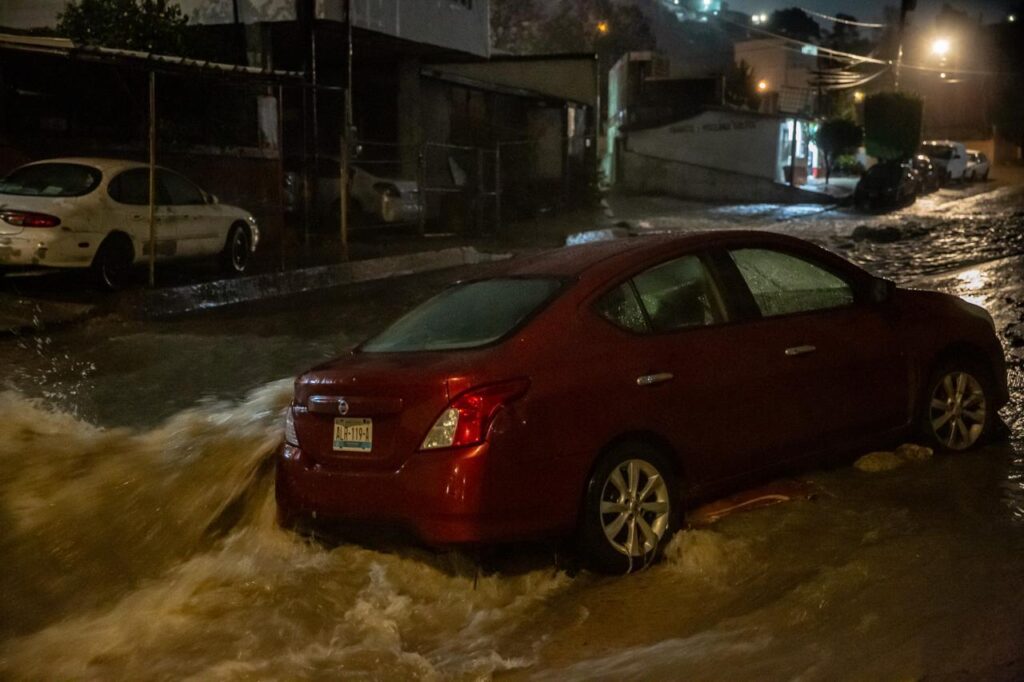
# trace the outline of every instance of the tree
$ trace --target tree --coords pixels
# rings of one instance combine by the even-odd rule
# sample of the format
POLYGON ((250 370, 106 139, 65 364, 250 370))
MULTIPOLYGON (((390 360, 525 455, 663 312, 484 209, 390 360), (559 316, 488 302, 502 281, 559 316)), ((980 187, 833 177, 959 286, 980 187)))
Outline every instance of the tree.
POLYGON ((167 0, 79 0, 68 3, 58 17, 57 27, 60 34, 79 44, 128 49, 149 52, 180 55, 185 52, 186 37, 185 31, 188 20, 177 4, 172 4, 167 0))
POLYGON ((725 101, 729 104, 751 109, 758 109, 760 105, 760 95, 757 91, 756 84, 756 78, 751 67, 744 59, 737 64, 734 63, 725 76, 725 101))
POLYGON ((845 118, 833 118, 825 121, 820 124, 814 137, 816 143, 824 155, 825 160, 826 184, 829 184, 831 170, 838 156, 855 152, 863 140, 863 129, 852 120, 845 118))
POLYGON ((516 54, 531 54, 542 50, 542 30, 546 18, 534 0, 491 0, 491 41, 494 48, 516 54))
POLYGON ((808 42, 817 42, 820 37, 820 27, 811 16, 797 7, 787 9, 777 10, 772 13, 768 22, 768 30, 796 40, 808 42))
POLYGON ((911 158, 916 152, 921 140, 923 103, 920 97, 900 92, 883 92, 866 97, 864 104, 864 128, 866 149, 867 153, 882 160, 898 160, 911 158))

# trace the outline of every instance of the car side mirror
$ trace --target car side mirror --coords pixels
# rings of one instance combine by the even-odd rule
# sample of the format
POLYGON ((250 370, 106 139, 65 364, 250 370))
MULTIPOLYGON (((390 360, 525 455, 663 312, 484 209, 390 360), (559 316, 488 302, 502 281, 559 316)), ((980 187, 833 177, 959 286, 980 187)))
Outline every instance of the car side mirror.
POLYGON ((874 303, 884 303, 890 299, 895 288, 895 284, 893 281, 878 277, 873 279, 869 288, 868 293, 869 300, 874 303))
POLYGON ((210 194, 208 195, 209 203, 214 204, 219 204, 220 202, 218 197, 214 194, 210 194))

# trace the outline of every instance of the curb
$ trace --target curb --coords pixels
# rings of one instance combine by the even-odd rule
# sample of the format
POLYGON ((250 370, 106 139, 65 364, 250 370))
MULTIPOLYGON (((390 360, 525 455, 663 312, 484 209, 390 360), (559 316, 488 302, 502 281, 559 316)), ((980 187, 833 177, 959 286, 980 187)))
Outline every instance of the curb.
POLYGON ((413 253, 275 273, 208 282, 185 286, 144 292, 139 307, 143 316, 152 317, 170 316, 258 300, 273 298, 349 284, 402 276, 466 265, 483 263, 510 258, 511 254, 481 253, 473 247, 455 247, 436 251, 413 253))

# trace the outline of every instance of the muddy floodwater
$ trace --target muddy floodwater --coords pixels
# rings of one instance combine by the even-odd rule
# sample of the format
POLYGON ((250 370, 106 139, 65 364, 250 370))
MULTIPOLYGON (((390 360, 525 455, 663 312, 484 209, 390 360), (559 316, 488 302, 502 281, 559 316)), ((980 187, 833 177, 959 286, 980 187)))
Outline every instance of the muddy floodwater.
POLYGON ((1 342, 0 359, 8 367, 0 401, 0 680, 243 680, 258 679, 473 680, 1024 680, 1024 350, 1024 247, 1021 193, 996 192, 974 198, 956 215, 933 202, 898 217, 796 216, 792 229, 898 280, 954 292, 990 307, 1010 360, 1012 403, 1003 413, 1010 436, 974 452, 905 463, 895 470, 870 473, 851 466, 805 474, 814 497, 727 516, 716 523, 679 532, 661 563, 631 577, 611 578, 565 571, 543 548, 527 548, 480 574, 472 557, 395 546, 385 549, 313 542, 279 530, 275 524, 271 453, 279 441, 293 373, 351 345, 388 314, 398 312, 443 284, 441 275, 337 294, 299 308, 289 304, 153 324, 98 319, 63 333, 1 342), (902 229, 899 234, 853 230, 861 226, 902 229))

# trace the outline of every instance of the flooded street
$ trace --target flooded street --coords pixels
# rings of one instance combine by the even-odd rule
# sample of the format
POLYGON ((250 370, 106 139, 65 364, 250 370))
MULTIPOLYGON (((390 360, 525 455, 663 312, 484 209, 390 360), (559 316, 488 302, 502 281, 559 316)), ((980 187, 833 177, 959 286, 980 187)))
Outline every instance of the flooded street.
POLYGON ((349 347, 467 270, 411 277, 159 322, 98 318, 63 331, 0 341, 0 359, 6 367, 0 397, 0 678, 23 680, 461 679, 558 680, 1024 680, 1024 202, 1024 186, 1007 185, 943 191, 897 213, 875 216, 817 207, 699 207, 658 200, 622 202, 616 216, 643 230, 739 227, 778 230, 814 241, 900 283, 952 292, 987 307, 995 319, 1010 366, 1011 403, 1003 413, 1010 437, 965 455, 943 455, 874 474, 850 466, 805 474, 814 498, 742 513, 678 533, 661 563, 636 575, 616 579, 563 570, 543 548, 527 548, 525 560, 498 560, 498 570, 479 573, 473 558, 400 546, 387 549, 315 543, 276 528, 271 453, 280 440, 294 374, 349 347))

